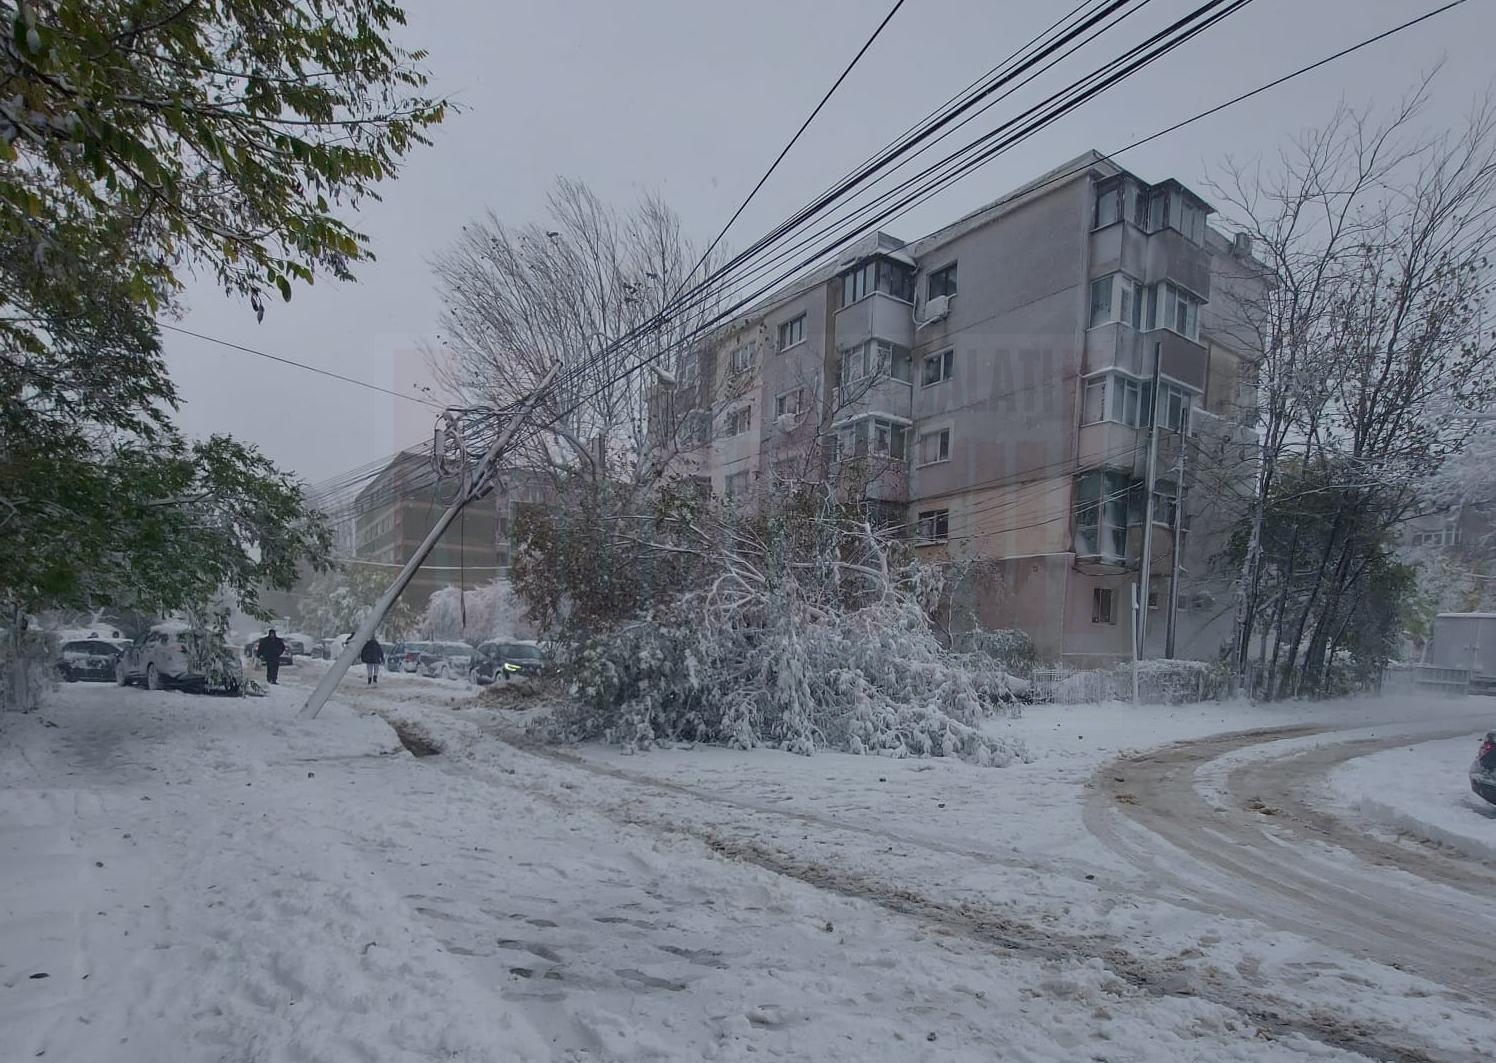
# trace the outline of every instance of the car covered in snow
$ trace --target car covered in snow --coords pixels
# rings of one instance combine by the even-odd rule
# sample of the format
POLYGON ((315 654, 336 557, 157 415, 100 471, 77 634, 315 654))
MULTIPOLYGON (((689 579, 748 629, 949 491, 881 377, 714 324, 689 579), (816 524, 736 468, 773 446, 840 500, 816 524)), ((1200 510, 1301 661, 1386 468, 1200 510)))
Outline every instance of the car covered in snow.
POLYGON ((122 643, 101 638, 65 640, 60 646, 57 667, 60 678, 65 682, 90 681, 110 681, 115 679, 116 663, 123 649, 122 643))
POLYGON ((1486 734, 1479 748, 1475 762, 1471 766, 1469 775, 1472 791, 1487 801, 1496 804, 1496 729, 1486 734))
POLYGON ((121 686, 139 684, 153 690, 178 688, 202 692, 213 690, 236 694, 244 690, 242 667, 231 649, 225 645, 211 645, 213 636, 197 632, 185 624, 164 623, 156 625, 139 637, 120 654, 115 666, 115 680, 121 686))
MULTIPOLYGON (((471 666, 474 648, 465 643, 453 642, 431 642, 422 644, 423 648, 418 654, 416 671, 425 677, 445 679, 466 676, 471 666)), ((408 659, 410 647, 408 643, 406 655, 408 659)))
POLYGON ((475 653, 469 673, 470 680, 480 685, 490 684, 501 678, 505 680, 516 678, 535 678, 544 675, 547 670, 547 659, 541 647, 535 643, 521 640, 496 641, 482 643, 475 653))

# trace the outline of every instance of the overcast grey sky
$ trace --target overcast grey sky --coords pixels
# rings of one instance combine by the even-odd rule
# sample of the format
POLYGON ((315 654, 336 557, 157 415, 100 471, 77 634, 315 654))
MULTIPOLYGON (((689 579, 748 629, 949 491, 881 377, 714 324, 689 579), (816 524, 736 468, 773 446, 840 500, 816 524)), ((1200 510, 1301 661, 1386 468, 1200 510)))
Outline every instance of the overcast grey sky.
MULTIPOLYGON (((379 262, 363 267, 358 284, 298 288, 291 304, 274 303, 258 325, 250 307, 208 287, 192 290, 185 327, 410 393, 430 380, 418 345, 435 337, 438 306, 428 263, 469 218, 490 207, 508 222, 535 219, 556 176, 585 179, 606 199, 623 203, 652 188, 664 193, 698 241, 713 236, 891 5, 892 0, 763 0, 750 4, 702 0, 406 0, 410 44, 427 49, 436 91, 452 95, 464 108, 354 222, 372 237, 379 262)), ((1093 146, 1106 152, 1440 4, 1443 0, 1256 0, 1249 7, 885 228, 910 240, 1093 146)), ((909 0, 730 234, 729 245, 742 247, 1052 22, 1073 0, 909 0)), ((1194 185, 1227 154, 1270 154, 1283 139, 1324 120, 1342 98, 1354 104, 1396 101, 1420 73, 1444 62, 1426 120, 1433 127, 1457 124, 1491 82, 1496 3, 1471 0, 1465 6, 1118 159, 1149 181, 1171 176, 1194 185)), ((277 464, 315 481, 379 457, 428 435, 432 410, 190 338, 167 334, 168 362, 186 403, 179 421, 191 433, 228 432, 260 444, 277 464)), ((1155 0, 1105 42, 1111 55, 1194 5, 1194 0, 1155 0)), ((1099 44, 1043 80, 1052 90, 1104 56, 1099 44)))

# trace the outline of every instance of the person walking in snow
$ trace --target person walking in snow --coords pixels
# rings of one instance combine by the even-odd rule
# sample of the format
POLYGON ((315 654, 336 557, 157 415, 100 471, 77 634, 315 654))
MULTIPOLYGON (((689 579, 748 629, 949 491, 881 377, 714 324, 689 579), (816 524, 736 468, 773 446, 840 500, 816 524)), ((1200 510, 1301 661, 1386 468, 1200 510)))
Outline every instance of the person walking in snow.
POLYGON ((278 637, 275 629, 269 629, 267 635, 261 639, 257 648, 256 655, 265 662, 267 683, 278 686, 278 673, 281 657, 285 649, 285 642, 278 637))
POLYGON ((383 647, 376 638, 370 637, 360 650, 360 659, 366 666, 366 684, 377 684, 380 665, 384 663, 385 657, 383 647))

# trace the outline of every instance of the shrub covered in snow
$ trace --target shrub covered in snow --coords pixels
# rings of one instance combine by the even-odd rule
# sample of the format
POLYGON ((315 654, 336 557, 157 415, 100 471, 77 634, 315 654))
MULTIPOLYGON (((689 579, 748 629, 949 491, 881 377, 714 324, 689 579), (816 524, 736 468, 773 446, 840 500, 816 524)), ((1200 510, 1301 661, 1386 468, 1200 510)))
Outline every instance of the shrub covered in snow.
MULTIPOLYGON (((1138 697, 1143 704, 1183 704, 1215 699, 1225 692, 1229 675, 1221 665, 1195 660, 1146 659, 1138 662, 1138 697)), ((1079 671, 1066 675, 1054 676, 1041 687, 1048 699, 1061 704, 1085 704, 1109 701, 1130 701, 1132 697, 1132 664, 1126 663, 1103 669, 1079 671)))
MULTIPOLYGON (((573 683, 575 704, 552 715, 544 726, 552 737, 576 740, 598 737, 644 749, 661 739, 723 743, 742 748, 766 745, 806 754, 822 747, 891 756, 956 756, 981 764, 1004 765, 1023 752, 1015 742, 976 727, 986 716, 1017 712, 1011 681, 989 656, 944 650, 929 619, 943 588, 939 569, 917 562, 902 544, 880 532, 853 510, 804 493, 765 515, 746 517, 697 503, 687 517, 667 510, 623 533, 658 566, 666 556, 681 559, 655 595, 630 587, 620 598, 650 605, 605 624, 594 605, 587 608, 587 625, 562 624, 563 664, 573 683)), ((627 571, 615 541, 609 563, 614 572, 627 571)), ((520 566, 521 587, 535 570, 520 566)))

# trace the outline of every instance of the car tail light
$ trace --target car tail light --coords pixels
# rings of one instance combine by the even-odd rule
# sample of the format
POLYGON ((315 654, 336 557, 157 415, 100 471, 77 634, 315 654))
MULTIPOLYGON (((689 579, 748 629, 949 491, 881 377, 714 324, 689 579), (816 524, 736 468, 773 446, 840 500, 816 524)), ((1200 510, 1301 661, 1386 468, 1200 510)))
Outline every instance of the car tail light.
POLYGON ((1482 743, 1476 758, 1482 760, 1487 756, 1496 751, 1496 742, 1488 737, 1482 743))

